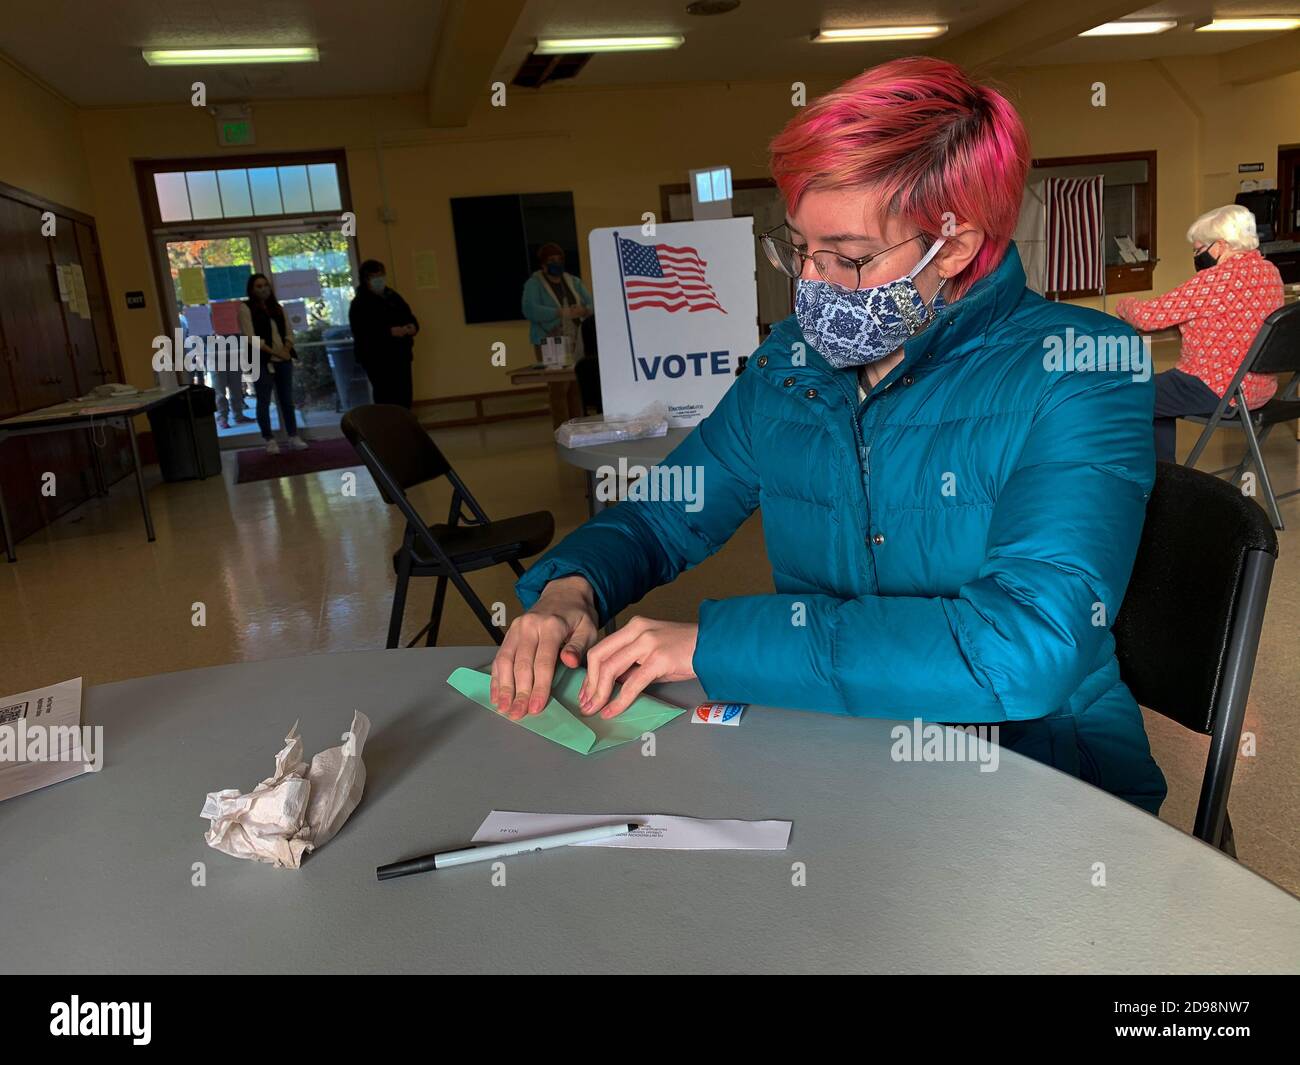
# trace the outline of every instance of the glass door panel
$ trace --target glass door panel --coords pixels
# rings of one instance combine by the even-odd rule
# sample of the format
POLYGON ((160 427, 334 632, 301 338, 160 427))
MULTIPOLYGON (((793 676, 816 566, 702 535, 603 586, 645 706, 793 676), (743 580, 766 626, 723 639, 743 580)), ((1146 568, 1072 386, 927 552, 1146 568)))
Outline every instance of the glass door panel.
MULTIPOLYGON (((181 328, 183 342, 190 337, 226 336, 239 334, 238 308, 245 298, 249 276, 259 271, 256 241, 251 232, 174 239, 160 238, 163 253, 161 257, 170 281, 172 304, 167 310, 171 328, 181 328)), ((225 435, 247 430, 255 403, 253 386, 249 375, 217 381, 215 373, 178 375, 182 381, 206 384, 218 393, 218 435, 225 435)))
POLYGON ((310 415, 321 412, 337 413, 370 401, 367 378, 355 361, 348 312, 356 288, 351 240, 336 226, 314 226, 285 230, 268 230, 260 235, 275 294, 285 311, 299 357, 295 370, 295 404, 310 415))

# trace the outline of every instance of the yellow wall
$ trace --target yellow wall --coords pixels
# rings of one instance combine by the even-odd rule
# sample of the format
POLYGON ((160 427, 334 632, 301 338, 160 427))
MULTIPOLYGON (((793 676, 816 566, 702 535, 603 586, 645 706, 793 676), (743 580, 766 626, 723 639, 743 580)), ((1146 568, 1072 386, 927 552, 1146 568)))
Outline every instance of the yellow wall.
MULTIPOLYGON (((1003 78, 1030 131, 1034 152, 1040 157, 1156 149, 1157 157, 1157 249, 1159 260, 1154 275, 1154 293, 1164 292, 1188 279, 1195 272, 1185 230, 1198 215, 1214 207, 1232 203, 1243 178, 1277 178, 1278 146, 1300 144, 1300 72, 1243 86, 1218 85, 1213 62, 1199 57, 1155 61, 1020 68, 1003 78), (1106 107, 1093 108, 1091 85, 1099 80, 1106 85, 1106 107), (1237 174, 1238 163, 1264 162, 1262 173, 1237 174)), ((1100 300, 1074 301, 1099 307, 1100 300)))
MULTIPOLYGON (((491 344, 504 340, 512 367, 532 360, 525 323, 464 324, 448 200, 461 195, 572 190, 581 241, 592 228, 631 222, 660 207, 659 185, 683 182, 689 166, 729 162, 737 179, 765 176, 765 144, 792 112, 788 82, 586 89, 557 86, 540 93, 511 89, 506 108, 492 108, 486 94, 464 130, 428 130, 424 95, 255 103, 256 152, 345 148, 361 256, 385 260, 393 284, 408 298, 424 327, 416 349, 415 391, 418 399, 507 387, 502 370, 490 365, 491 344), (415 290, 411 256, 427 249, 436 253, 440 284, 435 290, 415 290), (380 159, 395 223, 380 222, 380 159)), ((1195 214, 1232 198, 1237 186, 1236 163, 1263 160, 1273 178, 1278 144, 1300 142, 1300 74, 1239 88, 1219 87, 1203 60, 1012 69, 1001 79, 1026 119, 1036 156, 1156 149, 1158 153, 1158 292, 1173 287, 1193 273, 1184 231, 1195 214), (1089 102, 1095 80, 1107 83, 1107 106, 1098 109, 1089 102)), ((164 327, 155 296, 157 289, 132 166, 133 158, 219 155, 212 116, 188 105, 74 110, 0 63, 0 112, 21 148, 0 158, 0 178, 96 215, 112 299, 133 288, 149 293, 149 309, 114 314, 128 380, 147 385, 152 340, 164 327)), ((830 86, 809 86, 810 95, 830 86)))
MULTIPOLYGON (((1108 65, 1094 64, 1023 68, 1011 72, 1001 79, 1029 128, 1034 155, 1041 158, 1130 151, 1157 151, 1157 263, 1153 278, 1155 292, 1168 291, 1193 273, 1190 252, 1183 238, 1187 226, 1196 214, 1197 119, 1181 95, 1152 63, 1124 63, 1108 65), (1093 83, 1105 85, 1105 107, 1093 106, 1093 83)), ((1101 299, 1086 299, 1071 302, 1100 307, 1101 299)))
POLYGON ((91 211, 91 190, 76 108, 37 83, 0 57, 0 129, 4 129, 4 140, 0 150, 0 180, 64 206, 87 212, 91 211))
MULTIPOLYGON (((420 398, 508 388, 503 369, 491 365, 492 344, 504 341, 512 368, 534 361, 525 323, 464 324, 449 205, 451 196, 572 190, 581 241, 592 228, 639 220, 643 211, 660 212, 659 185, 683 182, 690 165, 730 161, 736 178, 764 177, 764 144, 790 111, 788 87, 776 85, 716 86, 547 94, 512 91, 505 108, 493 108, 486 98, 465 130, 435 131, 422 127, 424 97, 257 103, 254 108, 258 152, 343 147, 346 151, 360 257, 385 260, 391 283, 409 300, 423 327, 416 346, 415 395, 420 398), (440 285, 434 290, 414 289, 413 254, 429 250, 436 252, 440 285), (381 221, 380 159, 394 221, 387 228, 381 221), (682 123, 679 116, 690 111, 702 116, 697 123, 682 123)), ((93 167, 95 209, 112 292, 156 288, 131 160, 135 158, 218 154, 212 117, 189 106, 82 111, 84 139, 93 167)), ((151 298, 149 310, 117 316, 126 375, 134 383, 148 383, 152 339, 162 328, 162 319, 151 298)))

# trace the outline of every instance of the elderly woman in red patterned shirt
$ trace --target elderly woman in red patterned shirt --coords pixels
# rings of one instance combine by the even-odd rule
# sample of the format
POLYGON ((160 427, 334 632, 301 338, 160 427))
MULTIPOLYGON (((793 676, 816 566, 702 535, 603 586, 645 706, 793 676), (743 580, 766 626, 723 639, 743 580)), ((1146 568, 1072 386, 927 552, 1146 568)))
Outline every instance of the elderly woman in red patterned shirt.
MULTIPOLYGON (((1154 422, 1156 458, 1165 461, 1175 461, 1176 418, 1189 415, 1211 415, 1228 389, 1264 319, 1283 304, 1283 287, 1278 269, 1259 254, 1254 215, 1242 205, 1218 207, 1197 218, 1186 234, 1193 247, 1196 275, 1173 291, 1151 300, 1120 299, 1114 312, 1140 330, 1149 331, 1179 326, 1182 350, 1175 368, 1156 375, 1154 422)), ((1277 381, 1270 375, 1246 374, 1242 386, 1250 410, 1266 404, 1276 391, 1277 381)))

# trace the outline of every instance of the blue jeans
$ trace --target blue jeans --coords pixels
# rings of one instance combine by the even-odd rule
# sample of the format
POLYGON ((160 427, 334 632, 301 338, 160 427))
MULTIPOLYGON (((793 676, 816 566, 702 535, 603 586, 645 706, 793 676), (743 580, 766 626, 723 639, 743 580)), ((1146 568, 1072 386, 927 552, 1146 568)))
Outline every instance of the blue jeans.
POLYGON ((289 438, 298 434, 292 398, 292 361, 281 361, 272 363, 268 360, 264 365, 255 383, 257 420, 262 437, 269 441, 273 436, 270 418, 270 406, 272 391, 274 391, 281 422, 289 438))

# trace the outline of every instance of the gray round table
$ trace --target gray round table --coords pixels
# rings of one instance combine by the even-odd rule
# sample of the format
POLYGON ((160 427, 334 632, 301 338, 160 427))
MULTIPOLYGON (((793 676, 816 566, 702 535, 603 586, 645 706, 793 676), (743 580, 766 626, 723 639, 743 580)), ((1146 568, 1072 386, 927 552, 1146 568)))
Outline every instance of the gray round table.
MULTIPOLYGON (((0 913, 28 915, 0 926, 0 959, 15 972, 752 972, 1293 972, 1300 968, 1300 901, 1200 842, 1090 786, 1007 752, 991 774, 970 763, 892 762, 890 722, 752 707, 739 727, 692 724, 684 715, 659 730, 653 758, 637 742, 586 759, 473 705, 443 682, 455 666, 485 664, 491 647, 341 653, 172 673, 87 689, 82 720, 104 726, 105 769, 0 804, 0 913), (307 756, 338 742, 356 708, 371 716, 365 798, 342 831, 295 872, 231 858, 205 846, 199 811, 208 790, 251 787, 270 774, 285 732, 299 717, 307 756), (492 808, 540 812, 655 813, 794 822, 787 852, 690 852, 570 849, 507 859, 505 886, 493 887, 488 863, 377 883, 377 865, 466 843, 492 808), (1104 863, 1107 887, 1091 886, 1098 862, 1104 863), (206 885, 192 886, 197 861, 206 867, 206 885), (793 885, 795 862, 804 863, 806 886, 793 885)), ((701 697, 697 683, 660 685, 659 696, 688 707, 701 697)))

